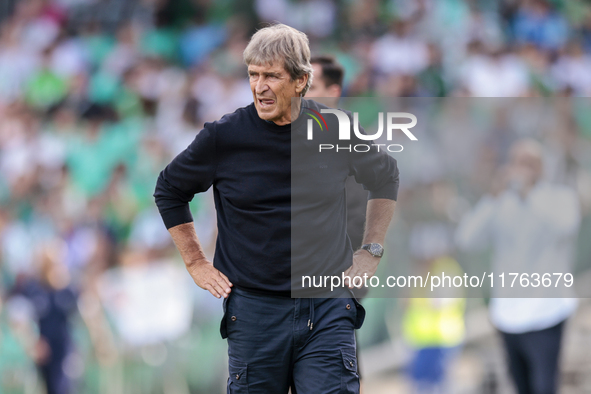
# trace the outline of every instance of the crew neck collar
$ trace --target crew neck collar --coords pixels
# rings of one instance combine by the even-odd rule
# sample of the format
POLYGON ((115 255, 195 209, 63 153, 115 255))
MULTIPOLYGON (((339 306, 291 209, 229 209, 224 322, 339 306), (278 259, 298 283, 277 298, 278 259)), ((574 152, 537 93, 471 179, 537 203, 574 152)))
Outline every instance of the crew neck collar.
POLYGON ((254 102, 251 105, 251 109, 254 113, 255 119, 266 128, 270 130, 278 132, 282 132, 291 131, 294 126, 299 126, 303 117, 302 118, 303 111, 306 106, 305 100, 301 99, 300 111, 297 119, 293 122, 283 125, 277 125, 276 123, 262 119, 258 115, 254 102))

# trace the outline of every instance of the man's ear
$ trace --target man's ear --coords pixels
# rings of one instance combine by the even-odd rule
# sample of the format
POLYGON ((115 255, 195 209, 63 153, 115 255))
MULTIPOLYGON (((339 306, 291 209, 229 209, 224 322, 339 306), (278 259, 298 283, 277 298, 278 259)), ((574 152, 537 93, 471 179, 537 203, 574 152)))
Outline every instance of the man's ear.
POLYGON ((341 87, 339 85, 335 84, 332 85, 328 87, 328 91, 330 95, 330 97, 341 97, 342 91, 341 87))
POLYGON ((296 91, 299 95, 303 91, 307 83, 309 76, 308 74, 304 74, 303 76, 296 79, 296 91))

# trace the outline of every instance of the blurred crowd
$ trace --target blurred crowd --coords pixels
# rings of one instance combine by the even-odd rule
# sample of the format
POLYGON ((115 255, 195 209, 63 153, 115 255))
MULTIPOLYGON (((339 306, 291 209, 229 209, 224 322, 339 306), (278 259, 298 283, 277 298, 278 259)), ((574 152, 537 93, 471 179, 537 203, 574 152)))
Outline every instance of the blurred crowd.
MULTIPOLYGON (((151 197, 158 172, 191 141, 204 124, 253 101, 241 55, 251 34, 264 23, 279 21, 308 33, 313 55, 331 54, 345 67, 344 97, 583 97, 591 95, 591 5, 581 0, 366 0, 360 1, 338 0, 3 0, 0 5, 0 309, 0 389, 14 393, 35 374, 33 364, 42 365, 59 353, 52 341, 64 344, 62 365, 67 365, 67 375, 85 386, 84 392, 144 392, 141 386, 113 386, 125 374, 150 387, 151 378, 170 392, 211 392, 217 379, 187 362, 193 373, 178 390, 179 378, 171 383, 143 370, 142 364, 157 368, 176 351, 170 344, 186 339, 185 347, 198 346, 207 354, 206 335, 217 336, 216 321, 209 328, 207 316, 220 307, 189 284, 151 197), (36 318, 49 310, 62 317, 65 332, 43 341, 43 319, 36 318), (197 300, 171 308, 165 299, 197 300), (141 319, 145 310, 158 311, 160 319, 141 319), (77 343, 76 352, 69 350, 68 341, 77 343), (64 322, 79 319, 73 329, 64 322), (116 364, 120 357, 127 357, 126 365, 116 364)), ((565 141, 556 168, 585 168, 579 152, 589 144, 590 128, 574 127, 558 137, 565 141)), ((216 236, 210 195, 197 196, 191 206, 202 242, 210 246, 216 236)), ((446 192, 416 170, 401 198, 426 191, 446 192)), ((490 140, 464 138, 456 149, 469 153, 480 142, 500 151, 509 144, 500 133, 490 140)), ((472 161, 452 164, 458 178, 491 156, 473 154, 462 156, 472 161)), ((209 362, 223 364, 223 357, 216 353, 209 362)))

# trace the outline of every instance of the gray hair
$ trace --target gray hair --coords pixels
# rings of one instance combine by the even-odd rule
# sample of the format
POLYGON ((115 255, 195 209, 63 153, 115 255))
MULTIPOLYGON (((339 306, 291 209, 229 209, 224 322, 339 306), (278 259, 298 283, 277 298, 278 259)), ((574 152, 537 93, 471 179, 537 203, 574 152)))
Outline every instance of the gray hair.
POLYGON ((276 24, 264 28, 256 32, 252 37, 243 54, 244 61, 246 65, 268 65, 272 64, 276 61, 282 61, 286 70, 290 75, 292 81, 303 76, 308 73, 308 78, 307 83, 300 95, 304 96, 312 84, 313 74, 313 69, 310 63, 311 53, 309 47, 309 42, 306 34, 284 24, 276 24))

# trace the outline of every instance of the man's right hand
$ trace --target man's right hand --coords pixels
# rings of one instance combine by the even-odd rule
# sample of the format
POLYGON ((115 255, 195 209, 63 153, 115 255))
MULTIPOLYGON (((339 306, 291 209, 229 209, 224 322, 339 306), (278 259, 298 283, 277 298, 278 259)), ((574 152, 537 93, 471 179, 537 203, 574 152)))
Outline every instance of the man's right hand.
POLYGON ((214 267, 212 262, 207 259, 200 245, 193 223, 189 222, 170 228, 169 231, 176 246, 179 251, 188 271, 196 284, 203 289, 207 290, 217 298, 227 298, 231 291, 232 284, 226 276, 214 267))
POLYGON ((227 277, 213 266, 213 263, 207 260, 203 260, 200 262, 195 262, 187 266, 187 269, 194 281, 198 286, 208 291, 217 298, 221 298, 222 297, 227 298, 231 291, 232 284, 227 277))

